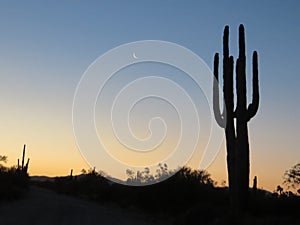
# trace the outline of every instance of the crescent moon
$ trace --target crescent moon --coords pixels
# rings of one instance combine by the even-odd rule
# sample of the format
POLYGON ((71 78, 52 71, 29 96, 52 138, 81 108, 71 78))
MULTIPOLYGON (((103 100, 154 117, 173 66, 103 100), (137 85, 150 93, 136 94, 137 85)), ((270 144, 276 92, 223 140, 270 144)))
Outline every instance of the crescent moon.
POLYGON ((133 55, 132 55, 134 59, 138 59, 138 58, 134 52, 133 55))

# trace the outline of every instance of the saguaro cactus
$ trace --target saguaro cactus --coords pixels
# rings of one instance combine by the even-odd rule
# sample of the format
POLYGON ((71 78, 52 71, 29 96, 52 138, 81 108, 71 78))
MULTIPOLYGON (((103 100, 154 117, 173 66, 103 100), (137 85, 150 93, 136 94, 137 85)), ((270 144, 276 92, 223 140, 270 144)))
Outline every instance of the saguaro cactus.
POLYGON ((257 190, 257 176, 255 176, 253 180, 253 188, 252 188, 255 193, 257 190))
POLYGON ((22 158, 22 163, 20 168, 19 162, 19 158, 18 161, 18 170, 23 171, 21 172, 27 173, 29 164, 29 159, 30 161, 29 157, 25 166, 24 164, 25 156, 25 152, 26 146, 24 143, 22 158))
POLYGON ((71 181, 73 178, 73 169, 71 169, 69 178, 70 178, 71 181))
POLYGON ((213 96, 213 104, 215 119, 220 126, 225 129, 226 138, 227 158, 228 176, 231 200, 234 207, 239 207, 246 203, 248 194, 249 184, 249 169, 250 165, 249 158, 249 152, 248 129, 247 125, 249 121, 257 112, 259 104, 258 65, 258 58, 256 50, 253 54, 253 79, 252 83, 253 89, 252 102, 247 108, 246 73, 245 37, 244 26, 240 24, 239 31, 239 56, 236 62, 236 107, 234 110, 234 87, 233 82, 234 64, 234 60, 233 56, 229 56, 229 46, 228 42, 229 38, 229 28, 227 25, 224 30, 223 41, 223 88, 224 106, 222 114, 221 112, 219 102, 219 74, 218 70, 219 64, 219 54, 216 52, 214 59, 214 73, 213 96))

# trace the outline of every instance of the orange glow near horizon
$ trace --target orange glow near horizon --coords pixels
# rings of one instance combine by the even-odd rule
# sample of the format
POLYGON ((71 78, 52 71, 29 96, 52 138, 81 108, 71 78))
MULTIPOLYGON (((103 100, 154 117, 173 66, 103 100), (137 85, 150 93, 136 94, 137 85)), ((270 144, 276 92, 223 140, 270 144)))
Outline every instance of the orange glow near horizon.
MULTIPOLYGON (((299 75, 300 49, 299 41, 300 1, 277 1, 271 5, 269 0, 254 3, 249 1, 232 2, 218 1, 218 8, 214 2, 206 1, 177 1, 175 5, 168 1, 137 1, 133 4, 123 1, 78 1, 47 1, 46 5, 36 1, 2 1, 0 9, 0 155, 8 156, 8 162, 0 165, 12 166, 17 164, 17 158, 21 159, 23 146, 26 143, 26 159, 30 158, 29 175, 62 176, 68 175, 72 168, 75 175, 90 167, 78 149, 73 132, 72 115, 72 106, 82 77, 97 58, 120 45, 147 40, 160 40, 182 46, 194 56, 199 56, 207 66, 207 70, 213 70, 215 52, 220 54, 219 72, 221 87, 223 83, 222 70, 222 44, 223 29, 227 24, 230 28, 230 53, 236 61, 239 53, 238 28, 241 23, 245 24, 246 40, 246 55, 247 105, 252 99, 252 51, 257 50, 258 60, 260 103, 257 114, 248 122, 250 150, 250 187, 255 175, 258 179, 258 187, 273 191, 278 185, 282 185, 284 172, 300 161, 300 151, 299 147, 300 133, 299 75)), ((121 54, 114 53, 111 60, 107 60, 104 64, 110 67, 116 63, 125 66, 115 70, 110 78, 105 77, 110 70, 101 66, 90 81, 91 86, 87 82, 81 97, 84 103, 90 93, 98 93, 93 110, 95 118, 87 118, 85 114, 77 120, 84 123, 89 119, 103 132, 108 145, 112 147, 115 156, 122 156, 122 150, 112 137, 112 132, 100 122, 110 122, 112 105, 119 93, 128 93, 122 88, 144 91, 153 87, 180 103, 174 106, 181 106, 189 119, 186 136, 190 137, 196 134, 191 128, 197 122, 187 107, 189 96, 199 112, 200 125, 203 139, 209 138, 210 132, 204 129, 207 125, 216 124, 211 105, 213 98, 213 73, 201 80, 200 85, 187 74, 195 69, 196 77, 201 77, 202 69, 193 66, 193 60, 184 57, 189 54, 178 54, 174 51, 162 53, 163 45, 157 51, 150 46, 147 54, 130 47, 130 55, 126 50, 121 54), (154 54, 167 58, 178 57, 178 62, 187 64, 187 72, 166 63, 156 63, 146 60, 148 53, 152 58, 154 54), (144 84, 132 82, 144 76, 168 78, 155 83, 150 78, 144 84), (108 81, 102 88, 92 92, 92 86, 103 85, 95 77, 108 81), (186 98, 181 98, 181 89, 187 92, 186 98), (118 59, 114 56, 126 57, 118 59), (175 82, 176 88, 171 88, 175 82), (206 86, 208 94, 204 92, 206 86), (128 58, 130 63, 125 62, 128 58)), ((179 132, 176 133, 178 119, 171 106, 162 107, 164 102, 152 101, 132 110, 133 133, 137 133, 142 139, 150 134, 148 125, 149 119, 160 116, 169 122, 170 138, 161 150, 167 150, 158 156, 165 156, 171 152, 179 132)), ((219 153, 207 170, 219 185, 225 180, 227 184, 226 150, 224 144, 219 153)), ((193 168, 198 169, 205 143, 200 140, 198 150, 188 164, 193 168)), ((126 179, 126 171, 116 170, 103 156, 102 160, 110 166, 106 172, 99 162, 96 169, 109 173, 117 171, 120 178, 126 179)), ((119 112, 127 102, 121 99, 116 114, 121 116, 117 123, 122 124, 127 113, 119 112)), ((125 155, 124 161, 139 164, 138 160, 125 155)), ((87 141, 87 145, 95 152, 97 146, 87 141)), ((234 98, 236 103, 236 85, 234 85, 234 98)), ((79 104, 78 109, 90 109, 79 104)), ((85 135, 86 129, 79 129, 85 135)), ((217 127, 223 134, 224 129, 217 127)), ((150 89, 147 95, 152 96, 150 89)), ((163 129, 157 126, 159 132, 163 129)))
MULTIPOLYGON (((45 142, 36 144, 27 144, 26 151, 26 159, 30 157, 29 172, 30 176, 40 175, 52 177, 59 176, 65 176, 69 174, 71 169, 73 169, 73 174, 80 174, 82 169, 88 170, 89 167, 78 151, 74 141, 72 141, 68 144, 64 145, 61 147, 57 146, 53 143, 48 143, 48 148, 57 150, 53 151, 44 149, 45 142), (43 151, 36 150, 38 149, 43 149, 43 151)), ((282 176, 285 170, 289 168, 292 164, 287 160, 281 162, 281 164, 276 167, 272 166, 272 160, 265 164, 256 159, 255 153, 252 153, 250 180, 250 188, 252 185, 253 176, 258 176, 258 187, 271 191, 275 190, 277 185, 282 185, 282 176)), ((225 180, 227 186, 227 176, 226 155, 225 150, 223 147, 214 161, 206 170, 210 173, 213 179, 218 182, 218 186, 225 180)), ((9 143, 5 146, 2 142, 1 148, 10 149, 12 150, 3 155, 8 155, 8 162, 5 166, 12 166, 17 164, 17 159, 22 157, 22 144, 17 144, 9 143)), ((195 155, 187 165, 197 170, 199 158, 199 154, 196 153, 195 155)), ((126 170, 124 174, 120 174, 120 179, 126 179, 126 170)), ((97 168, 97 170, 101 170, 101 168, 97 168)))
MULTIPOLYGON (((68 110, 58 113, 53 114, 52 111, 43 114, 39 106, 10 112, 3 110, 2 115, 2 123, 0 133, 1 140, 0 145, 1 150, 0 154, 8 156, 8 163, 4 165, 11 166, 17 164, 17 159, 22 157, 22 152, 23 144, 26 144, 26 159, 30 157, 29 171, 30 175, 63 176, 69 174, 72 168, 75 174, 79 174, 82 169, 89 169, 89 165, 85 161, 78 150, 72 128, 71 116, 68 110), (51 120, 46 118, 52 118, 51 120)), ((258 119, 250 122, 249 130, 251 167, 250 182, 250 187, 252 183, 253 176, 258 176, 258 187, 273 191, 277 185, 282 185, 282 178, 284 171, 288 169, 297 162, 300 157, 299 152, 295 151, 285 154, 285 148, 296 146, 296 141, 292 142, 290 137, 283 137, 280 132, 274 128, 274 124, 269 123, 269 127, 261 127, 262 119, 259 111, 258 119), (267 131, 272 130, 272 133, 267 131)), ((223 146, 215 160, 207 169, 214 179, 220 184, 222 181, 227 180, 226 152, 223 146)), ((198 151, 190 161, 189 165, 197 170, 202 153, 198 151)), ((126 171, 119 176, 126 179, 126 171)), ((71 104, 66 108, 71 109, 71 104)), ((271 122, 273 118, 268 118, 271 122)), ((103 171, 108 173, 110 171, 103 171)), ((101 168, 96 169, 101 170, 101 168)))
MULTIPOLYGON (((49 114, 41 113, 41 109, 37 107, 21 109, 24 111, 2 112, 2 123, 0 133, 1 141, 0 143, 1 155, 8 155, 8 161, 7 166, 17 165, 17 159, 22 157, 22 152, 23 144, 26 144, 26 159, 30 157, 29 171, 30 175, 63 176, 69 174, 72 168, 75 174, 79 174, 82 169, 88 169, 89 167, 78 150, 72 128, 71 116, 68 109, 59 114, 49 114), (51 116, 55 116, 56 120, 48 120, 51 116)), ((285 170, 289 169, 293 165, 298 162, 299 154, 296 150, 292 154, 285 154, 285 150, 287 141, 282 137, 280 132, 273 128, 270 122, 270 128, 273 132, 268 132, 269 128, 259 126, 262 122, 262 116, 258 113, 258 119, 251 121, 249 128, 249 132, 251 159, 250 187, 252 183, 253 176, 258 176, 258 187, 273 191, 277 185, 282 185, 282 176, 285 170)), ((207 169, 214 179, 220 184, 223 180, 227 180, 226 152, 223 146, 215 160, 207 169)), ((197 170, 202 153, 198 151, 190 161, 189 165, 197 170)), ((126 178, 126 171, 119 176, 126 178)), ((288 147, 292 149, 293 143, 290 141, 288 147)), ((101 168, 96 169, 101 170, 101 168)))

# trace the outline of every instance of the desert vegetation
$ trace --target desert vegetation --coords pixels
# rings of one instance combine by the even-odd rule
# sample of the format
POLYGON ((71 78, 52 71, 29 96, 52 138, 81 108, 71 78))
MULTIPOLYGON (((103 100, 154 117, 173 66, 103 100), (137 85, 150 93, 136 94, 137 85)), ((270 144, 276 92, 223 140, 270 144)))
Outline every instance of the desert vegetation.
MULTIPOLYGON (((242 214, 237 218, 231 215, 230 200, 230 195, 228 187, 219 187, 216 182, 212 179, 210 174, 202 170, 194 170, 184 167, 168 179, 161 182, 147 186, 128 186, 112 182, 107 179, 103 173, 99 173, 92 169, 85 173, 77 176, 72 176, 58 177, 47 181, 41 182, 36 181, 35 184, 55 191, 61 194, 65 194, 92 201, 102 204, 112 204, 124 208, 128 208, 148 214, 156 218, 162 218, 165 220, 169 220, 174 224, 251 224, 251 222, 257 224, 282 224, 289 222, 296 225, 300 220, 297 210, 300 206, 300 197, 295 193, 292 195, 286 195, 284 191, 280 194, 268 192, 260 189, 250 189, 248 198, 247 211, 242 214)), ((137 171, 134 176, 131 172, 127 179, 135 179, 135 182, 143 182, 145 178, 137 181, 137 176, 142 177, 143 171, 137 171)), ((159 173, 155 173, 154 177, 159 173)))
POLYGON ((22 161, 22 166, 19 165, 10 167, 11 168, 4 166, 8 159, 7 156, 0 156, 0 200, 10 200, 17 199, 23 196, 26 192, 28 188, 29 182, 29 177, 27 172, 29 161, 29 159, 24 167, 25 149, 25 145, 24 145, 22 161))

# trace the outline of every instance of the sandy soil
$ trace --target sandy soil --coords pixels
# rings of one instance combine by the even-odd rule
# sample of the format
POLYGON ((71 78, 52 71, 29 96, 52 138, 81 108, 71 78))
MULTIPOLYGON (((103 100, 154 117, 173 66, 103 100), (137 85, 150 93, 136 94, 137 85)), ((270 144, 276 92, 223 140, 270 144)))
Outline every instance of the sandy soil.
POLYGON ((120 225, 124 224, 127 225, 139 225, 166 224, 155 220, 148 216, 139 214, 139 213, 111 206, 102 205, 68 196, 58 194, 48 190, 33 186, 31 186, 27 196, 19 200, 11 202, 4 202, 0 203, 0 224, 3 225, 77 225, 109 225, 113 224, 120 225))

